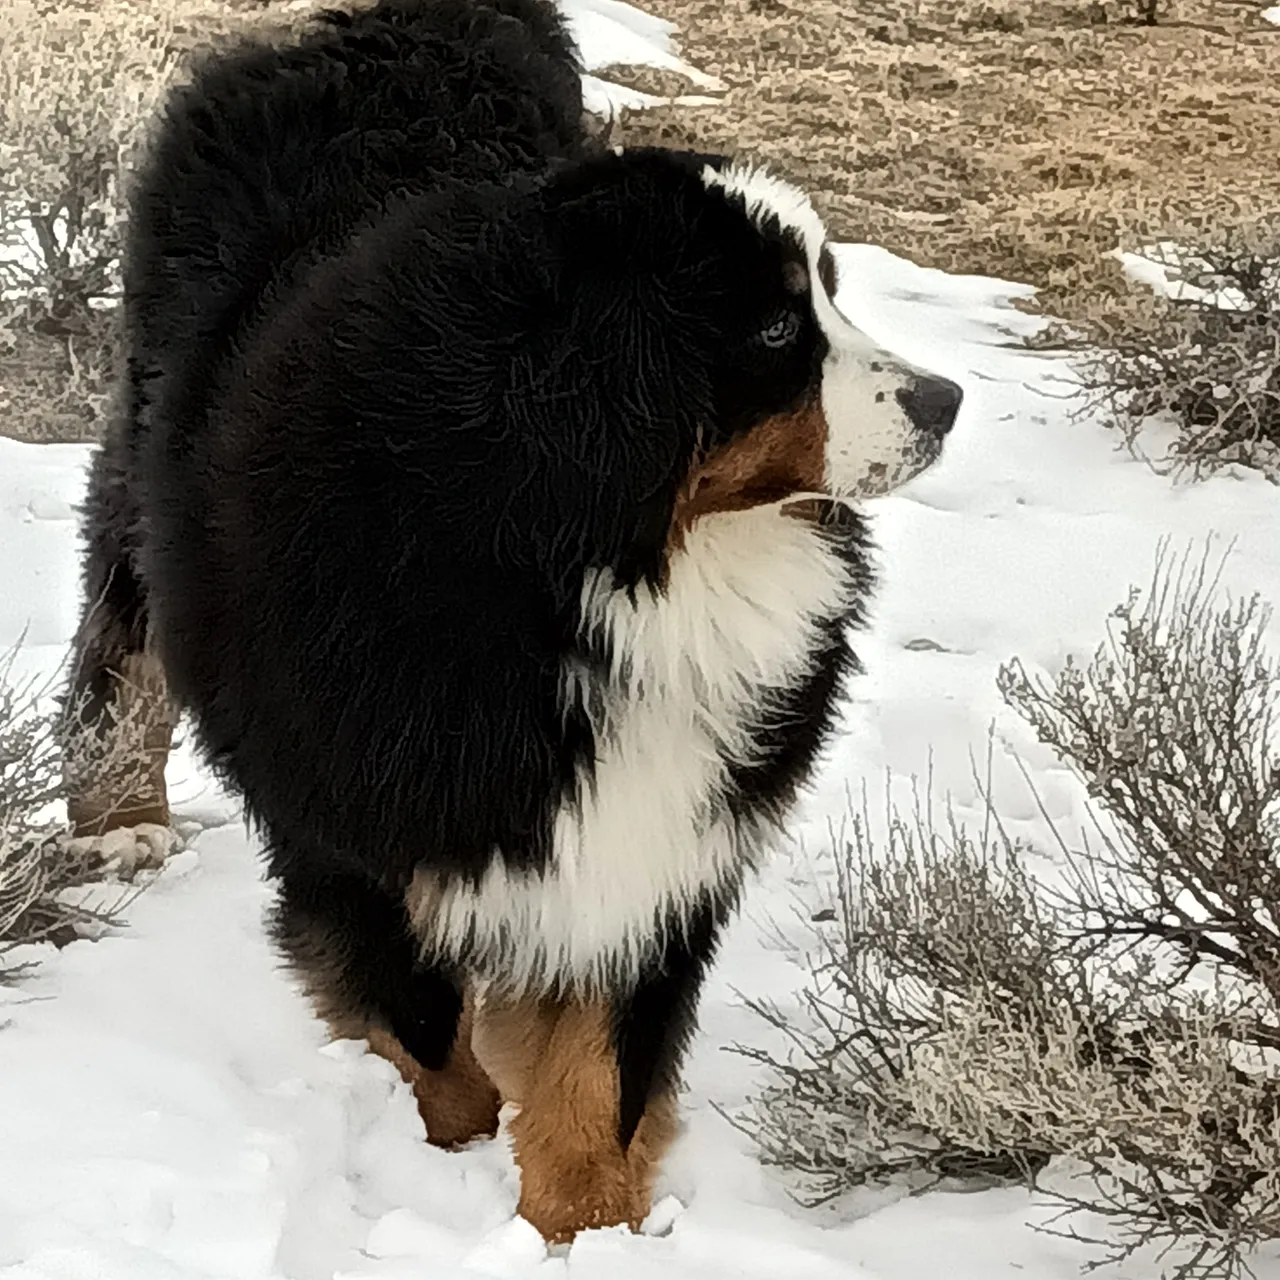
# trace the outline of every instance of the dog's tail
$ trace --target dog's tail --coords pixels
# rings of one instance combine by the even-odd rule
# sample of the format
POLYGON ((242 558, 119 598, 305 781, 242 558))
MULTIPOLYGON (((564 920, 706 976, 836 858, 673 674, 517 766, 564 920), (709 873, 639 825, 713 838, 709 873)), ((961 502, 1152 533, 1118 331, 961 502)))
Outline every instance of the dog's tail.
POLYGON ((318 26, 290 45, 251 44, 206 59, 189 82, 173 92, 131 197, 125 268, 126 306, 134 351, 186 352, 207 367, 235 340, 266 290, 286 276, 298 259, 331 249, 396 194, 428 189, 445 177, 485 180, 575 154, 583 144, 580 66, 571 38, 552 0, 384 0, 369 9, 323 15, 318 26))

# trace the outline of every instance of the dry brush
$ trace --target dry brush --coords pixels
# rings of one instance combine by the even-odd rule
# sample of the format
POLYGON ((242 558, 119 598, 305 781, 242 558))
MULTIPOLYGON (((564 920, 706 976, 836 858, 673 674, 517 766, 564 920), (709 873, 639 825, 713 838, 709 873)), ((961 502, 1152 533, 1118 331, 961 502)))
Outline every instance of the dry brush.
POLYGON ((991 810, 980 832, 933 814, 927 802, 891 817, 886 838, 873 839, 866 813, 851 823, 836 853, 838 877, 831 923, 821 926, 801 1024, 767 1004, 756 1009, 789 1039, 790 1053, 741 1050, 768 1065, 770 1081, 744 1123, 769 1161, 791 1171, 800 1198, 822 1202, 863 1184, 950 1185, 978 1180, 1025 1180, 1062 1211, 1049 1228, 1092 1241, 1105 1259, 1142 1251, 1177 1277, 1232 1277, 1245 1271, 1251 1250, 1280 1236, 1280 667, 1263 642, 1270 615, 1259 599, 1215 604, 1215 579, 1200 562, 1163 560, 1151 590, 1128 600, 1112 617, 1108 640, 1088 664, 1070 664, 1054 678, 1034 678, 1015 661, 999 673, 1004 697, 1087 786, 1098 820, 1078 843, 1062 837, 1052 882, 1033 876, 1034 852, 1009 836, 991 810))

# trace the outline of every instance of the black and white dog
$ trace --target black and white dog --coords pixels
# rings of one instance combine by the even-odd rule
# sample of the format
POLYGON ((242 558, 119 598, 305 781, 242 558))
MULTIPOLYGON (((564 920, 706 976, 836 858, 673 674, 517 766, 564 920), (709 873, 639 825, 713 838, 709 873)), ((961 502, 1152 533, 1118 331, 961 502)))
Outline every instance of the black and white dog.
POLYGON ((413 1083, 430 1139, 448 1145, 495 1132, 500 1100, 513 1101, 524 1214, 550 1239, 646 1216, 655 1166, 672 1132, 678 1067, 719 930, 828 735, 842 677, 857 665, 846 640, 870 588, 866 526, 846 500, 891 489, 936 459, 961 402, 960 390, 879 350, 832 305, 833 265, 820 220, 803 194, 761 171, 717 156, 594 147, 583 130, 579 62, 549 0, 385 0, 352 14, 330 14, 294 45, 250 45, 208 60, 172 97, 132 196, 125 271, 126 370, 120 419, 96 456, 87 511, 86 607, 71 706, 102 736, 142 710, 151 778, 129 789, 80 771, 71 811, 82 832, 167 818, 162 770, 174 706, 189 711, 202 748, 261 830, 279 892, 274 934, 337 1035, 365 1037, 413 1083))

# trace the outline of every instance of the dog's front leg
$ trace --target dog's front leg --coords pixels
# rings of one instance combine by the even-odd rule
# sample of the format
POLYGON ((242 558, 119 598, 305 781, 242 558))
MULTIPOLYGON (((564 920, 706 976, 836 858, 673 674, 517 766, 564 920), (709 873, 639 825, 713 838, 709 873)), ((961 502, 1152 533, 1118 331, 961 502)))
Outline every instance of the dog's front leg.
POLYGON ((664 1089, 645 1099, 643 1113, 627 1133, 622 1116, 623 1083, 619 1060, 616 1011, 609 1002, 538 999, 502 1000, 489 994, 478 1014, 474 1042, 477 1056, 505 1100, 520 1107, 510 1127, 522 1179, 519 1212, 552 1243, 564 1243, 583 1229, 624 1224, 637 1230, 650 1209, 654 1173, 674 1130, 674 1098, 664 1089))
POLYGON ((477 1010, 473 1045, 476 1056, 504 1099, 520 1106, 511 1128, 522 1179, 519 1210, 549 1241, 564 1242, 585 1228, 625 1224, 637 1229, 649 1213, 657 1169, 674 1134, 680 1062, 694 1025, 698 994, 728 910, 727 903, 707 900, 667 933, 666 944, 621 992, 597 998, 503 997, 490 989, 477 1010))

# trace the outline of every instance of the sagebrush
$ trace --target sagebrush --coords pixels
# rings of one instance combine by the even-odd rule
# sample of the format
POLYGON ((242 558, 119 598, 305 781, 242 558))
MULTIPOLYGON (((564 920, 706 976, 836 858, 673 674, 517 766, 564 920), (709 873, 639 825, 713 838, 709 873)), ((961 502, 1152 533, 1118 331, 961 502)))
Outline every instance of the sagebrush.
POLYGON ((770 1066, 773 1078, 745 1122, 769 1161, 792 1171, 800 1197, 820 1202, 867 1183, 945 1184, 976 1179, 1025 1180, 1065 1212, 1054 1228, 1093 1241, 1107 1257, 1150 1250, 1169 1274, 1186 1277, 1237 1276, 1258 1244, 1280 1239, 1280 873, 1280 668, 1263 643, 1270 614, 1259 599, 1215 604, 1216 579, 1201 562, 1164 560, 1152 586, 1116 610, 1106 643, 1088 664, 1070 664, 1053 679, 1035 679, 1014 661, 999 674, 1003 695, 1090 790, 1098 821, 1079 843, 1062 839, 1052 882, 1031 874, 1034 852, 1008 836, 993 811, 977 833, 933 812, 923 799, 912 814, 893 814, 879 840, 865 812, 852 822, 835 854, 838 873, 832 924, 822 927, 802 1026, 767 1004, 756 1009, 790 1039, 789 1055, 742 1050, 770 1066))
POLYGON ((134 892, 127 883, 139 864, 159 862, 169 850, 172 838, 158 829, 125 831, 91 839, 74 839, 64 820, 66 790, 77 782, 67 769, 83 768, 128 796, 146 776, 145 717, 138 715, 115 722, 104 735, 82 728, 83 717, 63 714, 47 680, 18 676, 19 645, 0 659, 0 981, 15 975, 2 961, 15 947, 36 942, 63 944, 115 919, 134 892))
POLYGON ((36 440, 94 438, 108 410, 116 347, 115 308, 120 289, 119 256, 125 191, 158 104, 192 53, 253 23, 268 33, 282 24, 266 7, 201 0, 0 0, 0 249, 0 417, 5 431, 36 440))
POLYGON ((0 54, 0 411, 32 438, 90 436, 106 410, 113 351, 112 305, 118 291, 121 185, 148 118, 167 83, 176 60, 171 22, 166 15, 125 4, 91 8, 29 0, 2 0, 0 14, 5 33, 0 54))
POLYGON ((1167 277, 1169 296, 1157 296, 1139 283, 1095 301, 1068 345, 1075 353, 1085 389, 1082 411, 1100 414, 1121 428, 1129 442, 1158 465, 1164 461, 1199 475, 1233 463, 1254 467, 1280 482, 1280 219, 1270 218, 1230 227, 1182 226, 1142 252, 1167 277), (1158 438, 1146 429, 1155 418, 1174 429, 1166 459, 1151 454, 1158 438))

